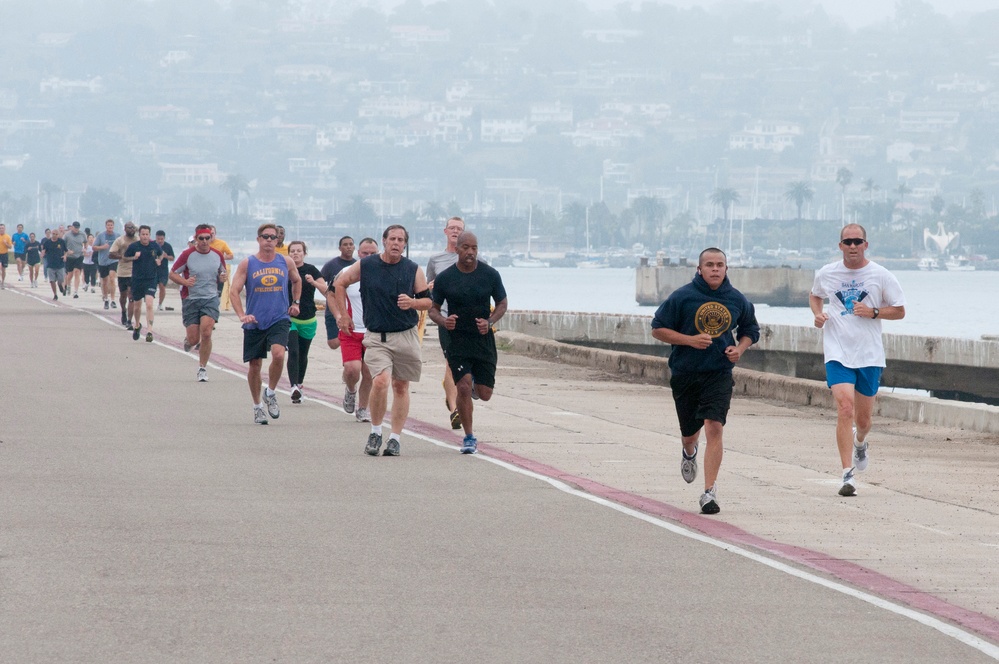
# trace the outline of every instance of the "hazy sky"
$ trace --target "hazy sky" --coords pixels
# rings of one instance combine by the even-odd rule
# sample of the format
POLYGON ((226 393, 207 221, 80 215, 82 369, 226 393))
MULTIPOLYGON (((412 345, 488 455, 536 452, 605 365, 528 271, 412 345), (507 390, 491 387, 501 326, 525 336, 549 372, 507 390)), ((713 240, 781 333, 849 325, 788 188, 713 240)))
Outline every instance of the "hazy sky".
MULTIPOLYGON (((830 15, 843 17, 849 25, 856 27, 885 19, 894 15, 896 0, 798 0, 763 0, 765 4, 773 4, 785 7, 800 13, 810 5, 821 4, 830 15)), ((969 12, 980 12, 999 8, 999 4, 994 0, 926 0, 938 12, 951 16, 969 12)), ((682 7, 701 6, 711 6, 723 1, 739 3, 760 2, 760 0, 671 0, 666 3, 682 7)), ((622 0, 584 0, 590 7, 613 8, 622 0)))
MULTIPOLYGON (((829 15, 841 17, 853 28, 881 21, 894 15, 896 0, 666 0, 665 4, 670 4, 685 8, 698 5, 708 7, 722 3, 761 3, 781 6, 794 13, 802 13, 812 5, 821 4, 829 15)), ((937 11, 950 17, 966 13, 973 13, 999 9, 998 0, 925 0, 937 11)), ((599 9, 612 9, 623 2, 629 2, 636 5, 642 0, 581 0, 588 6, 599 9)), ((388 6, 399 4, 401 0, 382 0, 382 4, 388 6)), ((446 0, 423 0, 427 3, 446 0)), ((538 0, 538 5, 543 5, 545 0, 538 0)))

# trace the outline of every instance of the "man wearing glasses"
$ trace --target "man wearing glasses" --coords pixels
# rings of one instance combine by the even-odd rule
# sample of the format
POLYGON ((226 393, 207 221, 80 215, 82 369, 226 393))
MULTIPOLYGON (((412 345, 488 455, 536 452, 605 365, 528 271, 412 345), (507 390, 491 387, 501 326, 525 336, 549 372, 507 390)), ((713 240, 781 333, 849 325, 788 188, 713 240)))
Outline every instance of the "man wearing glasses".
POLYGON ((186 332, 184 351, 188 352, 195 347, 199 347, 199 367, 196 378, 200 382, 207 382, 207 364, 212 350, 212 332, 220 314, 220 299, 216 285, 224 278, 226 267, 225 260, 221 253, 211 247, 212 230, 210 225, 202 224, 196 227, 194 247, 186 249, 175 261, 169 274, 170 280, 179 285, 182 302, 182 317, 186 332))
POLYGON ((872 425, 871 417, 882 371, 886 365, 881 320, 901 320, 905 314, 903 293, 898 281, 887 269, 864 256, 868 245, 865 228, 856 224, 849 224, 841 230, 839 246, 844 259, 825 266, 816 274, 809 300, 815 326, 823 330, 823 342, 827 381, 836 402, 838 412, 836 438, 843 470, 839 496, 852 496, 856 494, 855 474, 866 471, 869 462, 867 437, 872 425))
MULTIPOLYGON (((453 217, 447 220, 444 230, 446 241, 446 247, 445 251, 431 256, 427 264, 426 275, 429 287, 433 290, 436 276, 448 268, 456 264, 458 260, 457 245, 457 239, 464 230, 464 220, 460 217, 453 217)), ((458 429, 462 427, 461 419, 457 405, 457 388, 450 368, 445 360, 445 371, 443 385, 445 393, 446 406, 449 412, 452 429, 458 429)), ((442 351, 446 358, 451 336, 450 331, 444 327, 438 325, 438 338, 442 351)), ((441 313, 446 319, 448 315, 447 303, 443 303, 441 313)))
POLYGON ((248 382, 254 406, 254 423, 268 425, 267 415, 276 420, 280 415, 275 390, 282 376, 290 329, 290 318, 298 315, 302 284, 300 275, 292 259, 275 251, 279 235, 274 224, 266 223, 258 228, 257 237, 259 252, 240 261, 230 286, 230 302, 244 329, 243 360, 249 363, 248 382), (270 352, 271 357, 267 385, 261 401, 262 362, 270 352), (247 290, 245 311, 240 296, 245 285, 247 290), (289 307, 289 288, 292 295, 289 307))

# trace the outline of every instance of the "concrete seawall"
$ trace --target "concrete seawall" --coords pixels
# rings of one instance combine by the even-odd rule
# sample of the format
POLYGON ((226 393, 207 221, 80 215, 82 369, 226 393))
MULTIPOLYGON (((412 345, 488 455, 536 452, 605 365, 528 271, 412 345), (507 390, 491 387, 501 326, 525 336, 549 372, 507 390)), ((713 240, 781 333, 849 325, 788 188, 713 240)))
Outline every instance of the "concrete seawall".
MULTIPOLYGON (((785 267, 741 268, 733 267, 728 270, 733 283, 737 283, 740 290, 754 303, 776 306, 807 306, 809 293, 814 279, 814 271, 785 267)), ((636 301, 642 305, 658 305, 671 293, 678 288, 689 283, 695 272, 695 266, 660 266, 642 265, 636 269, 636 301)))
MULTIPOLYGON (((666 357, 581 345, 597 344, 628 348, 656 345, 663 352, 669 348, 651 337, 648 317, 557 312, 521 312, 507 313, 499 339, 512 351, 626 375, 637 381, 664 384, 669 375, 666 357)), ((999 343, 965 340, 885 335, 890 367, 905 352, 905 361, 917 366, 935 366, 935 373, 976 371, 999 376, 999 343), (954 364, 945 364, 944 359, 956 360, 954 364)), ((986 433, 999 433, 999 407, 982 404, 958 402, 936 398, 891 394, 882 391, 878 399, 877 414, 903 420, 955 427, 986 433)), ((799 404, 833 408, 832 396, 824 382, 824 374, 816 378, 804 377, 746 368, 736 368, 736 394, 799 404)), ((764 355, 768 349, 795 349, 792 354, 816 357, 821 368, 821 335, 817 329, 789 326, 766 326, 760 344, 744 356, 744 361, 755 355, 764 355)), ((772 360, 769 364, 781 364, 780 369, 797 368, 797 362, 772 360)), ((979 389, 968 384, 967 389, 979 389)))

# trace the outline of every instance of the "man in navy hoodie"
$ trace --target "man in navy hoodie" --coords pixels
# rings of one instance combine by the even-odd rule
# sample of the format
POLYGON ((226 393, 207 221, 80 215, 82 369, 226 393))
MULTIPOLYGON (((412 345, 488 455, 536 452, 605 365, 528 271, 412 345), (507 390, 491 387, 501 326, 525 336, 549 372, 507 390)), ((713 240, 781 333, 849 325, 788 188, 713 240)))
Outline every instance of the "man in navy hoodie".
POLYGON ((681 476, 689 484, 697 477, 697 454, 701 429, 705 429, 706 443, 704 470, 705 490, 699 501, 702 514, 717 514, 720 510, 716 493, 716 481, 723 455, 723 429, 733 393, 733 368, 747 349, 759 339, 759 328, 753 306, 744 295, 733 287, 727 277, 726 256, 722 250, 712 247, 700 252, 697 273, 691 283, 674 291, 658 309, 652 321, 652 337, 671 345, 669 365, 671 371, 670 384, 680 425, 682 445, 681 476))

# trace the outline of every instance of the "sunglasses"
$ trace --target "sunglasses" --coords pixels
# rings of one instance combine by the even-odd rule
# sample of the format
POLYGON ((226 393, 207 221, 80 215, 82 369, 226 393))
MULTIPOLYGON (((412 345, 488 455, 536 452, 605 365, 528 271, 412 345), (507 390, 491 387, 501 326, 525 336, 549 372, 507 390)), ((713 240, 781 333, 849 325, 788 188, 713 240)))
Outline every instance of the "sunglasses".
POLYGON ((197 240, 206 241, 210 241, 212 236, 208 235, 204 235, 206 236, 197 236, 196 238, 197 240))
POLYGON ((260 239, 267 240, 275 240, 279 237, 278 236, 274 234, 262 234, 258 236, 260 239))
POLYGON ((848 238, 841 240, 841 243, 847 246, 858 246, 865 243, 867 241, 862 238, 848 238))

